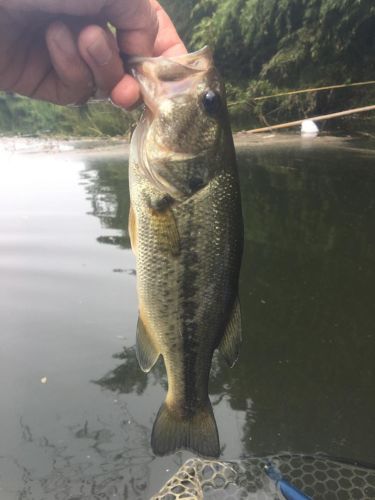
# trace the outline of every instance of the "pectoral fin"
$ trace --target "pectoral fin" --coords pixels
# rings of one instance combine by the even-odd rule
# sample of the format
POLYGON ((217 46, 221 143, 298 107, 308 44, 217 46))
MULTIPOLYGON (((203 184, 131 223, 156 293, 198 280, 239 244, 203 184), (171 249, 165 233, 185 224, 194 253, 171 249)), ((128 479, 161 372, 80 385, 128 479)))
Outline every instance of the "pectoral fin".
POLYGON ((134 210, 132 205, 130 205, 129 215, 128 224, 128 231, 130 239, 131 246, 134 254, 136 253, 136 240, 137 242, 136 235, 136 219, 134 210))
POLYGON ((180 254, 181 246, 180 237, 175 217, 171 208, 168 207, 161 211, 152 210, 152 215, 153 223, 157 225, 156 232, 160 241, 160 244, 167 248, 173 256, 177 256, 180 254))
POLYGON ((141 368, 144 372, 149 372, 156 362, 160 354, 154 345, 151 337, 147 331, 143 323, 141 318, 139 316, 138 320, 136 338, 136 353, 139 364, 141 368))
POLYGON ((230 367, 234 366, 238 358, 239 352, 239 346, 241 342, 242 338, 241 329, 241 316, 240 305, 238 297, 236 297, 226 328, 224 335, 219 346, 219 349, 221 353, 230 367))

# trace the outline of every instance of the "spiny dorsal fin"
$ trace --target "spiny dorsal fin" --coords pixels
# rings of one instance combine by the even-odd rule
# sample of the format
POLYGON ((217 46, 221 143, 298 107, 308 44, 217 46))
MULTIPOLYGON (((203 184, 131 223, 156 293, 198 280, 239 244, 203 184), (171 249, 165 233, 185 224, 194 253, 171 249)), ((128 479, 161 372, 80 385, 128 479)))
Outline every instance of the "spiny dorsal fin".
POLYGON ((136 239, 137 232, 136 219, 134 210, 132 205, 130 205, 129 215, 128 224, 128 231, 130 239, 131 246, 134 254, 136 253, 136 249, 137 237, 136 239))
POLYGON ((160 354, 155 347, 153 342, 144 325, 140 316, 138 319, 136 339, 136 353, 139 364, 141 368, 144 372, 149 372, 156 362, 160 354))
POLYGON ((221 353, 230 367, 234 366, 238 358, 239 352, 239 346, 241 342, 242 338, 241 331, 241 316, 240 305, 239 300, 237 296, 233 305, 232 311, 228 321, 224 335, 219 346, 219 349, 221 353))

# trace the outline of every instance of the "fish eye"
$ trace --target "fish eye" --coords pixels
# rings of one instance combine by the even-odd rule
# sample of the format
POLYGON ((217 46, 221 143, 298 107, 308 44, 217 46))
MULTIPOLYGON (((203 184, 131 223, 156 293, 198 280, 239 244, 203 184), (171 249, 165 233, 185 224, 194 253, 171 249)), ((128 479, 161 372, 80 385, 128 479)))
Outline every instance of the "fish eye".
POLYGON ((202 103, 205 110, 208 115, 212 116, 218 113, 221 108, 221 98, 219 94, 211 90, 209 90, 203 95, 202 99, 202 103))

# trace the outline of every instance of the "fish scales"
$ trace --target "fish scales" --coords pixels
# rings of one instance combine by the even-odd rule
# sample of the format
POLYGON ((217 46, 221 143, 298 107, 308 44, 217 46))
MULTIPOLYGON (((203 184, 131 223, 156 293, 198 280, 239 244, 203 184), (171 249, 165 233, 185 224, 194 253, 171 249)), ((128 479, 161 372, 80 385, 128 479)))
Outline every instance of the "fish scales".
MULTIPOLYGON (((193 147, 186 148, 193 156, 174 161, 172 153, 164 162, 169 168, 154 182, 153 173, 145 173, 145 167, 151 169, 163 158, 158 148, 155 163, 143 157, 152 131, 152 117, 140 123, 132 139, 130 166, 131 216, 130 235, 137 262, 137 285, 140 317, 137 335, 137 355, 143 370, 148 371, 162 353, 168 377, 168 393, 155 422, 152 435, 152 443, 155 453, 163 455, 179 448, 187 448, 206 456, 217 456, 220 452, 216 426, 208 396, 208 381, 213 353, 224 337, 228 337, 229 352, 224 341, 223 351, 230 363, 234 363, 241 335, 239 314, 233 314, 238 306, 238 276, 242 250, 242 220, 239 187, 232 138, 226 122, 223 127, 211 127, 204 135, 201 145, 197 148, 196 133, 188 133, 194 126, 193 114, 186 113, 182 122, 182 130, 187 129, 188 145, 193 137, 193 147), (204 171, 209 172, 203 182, 190 182, 204 171), (174 182, 173 188, 169 190, 169 182, 174 182), (205 153, 208 144, 214 146, 205 153)), ((179 143, 171 145, 173 153, 182 148, 179 143)), ((155 141, 147 146, 152 157, 155 141)), ((164 128, 169 115, 165 116, 160 127, 164 128)), ((176 136, 180 142, 181 130, 176 130, 176 136)))

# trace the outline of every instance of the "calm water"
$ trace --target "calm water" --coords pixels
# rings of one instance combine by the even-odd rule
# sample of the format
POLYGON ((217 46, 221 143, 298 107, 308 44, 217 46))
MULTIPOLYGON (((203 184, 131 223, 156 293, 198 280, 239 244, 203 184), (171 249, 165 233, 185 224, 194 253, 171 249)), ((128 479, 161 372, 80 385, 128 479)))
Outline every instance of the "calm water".
MULTIPOLYGON (((153 456, 149 443, 152 423, 165 393, 166 377, 160 364, 147 376, 138 368, 134 350, 137 310, 133 259, 126 230, 129 204, 126 158, 116 157, 64 155, 18 155, 1 152, 0 165, 0 500, 95 499, 148 499, 191 454, 184 452, 160 459, 153 456)), ((218 357, 214 362, 210 390, 225 460, 290 450, 308 453, 320 452, 375 463, 375 194, 375 148, 371 144, 320 139, 307 142, 295 137, 292 141, 259 141, 250 148, 239 148, 246 244, 240 285, 243 314, 244 340, 237 367, 229 370, 218 357)))

